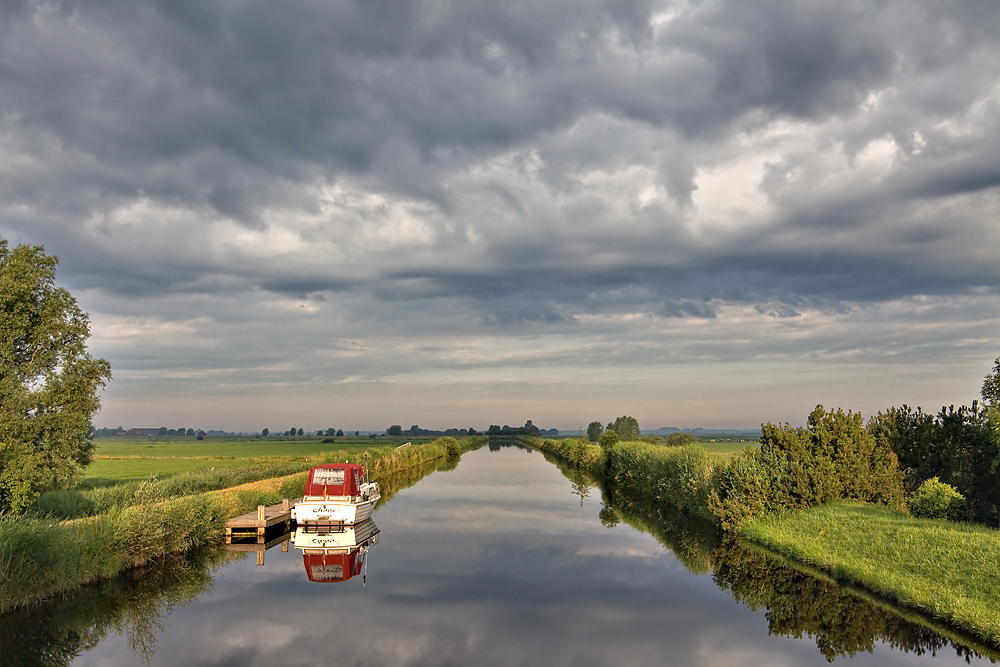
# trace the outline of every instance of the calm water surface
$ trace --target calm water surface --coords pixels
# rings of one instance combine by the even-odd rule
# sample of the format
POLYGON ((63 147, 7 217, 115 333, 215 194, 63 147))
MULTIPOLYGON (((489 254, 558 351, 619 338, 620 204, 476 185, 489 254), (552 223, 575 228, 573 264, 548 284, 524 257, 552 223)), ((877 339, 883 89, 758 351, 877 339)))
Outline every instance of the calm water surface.
MULTIPOLYGON (((380 541, 368 551, 367 577, 323 584, 308 581, 300 550, 267 550, 265 566, 256 566, 253 556, 225 565, 215 574, 214 584, 193 601, 166 610, 145 629, 108 627, 71 665, 178 665, 683 665, 825 665, 840 645, 857 652, 834 660, 865 665, 966 665, 953 647, 920 628, 901 620, 887 623, 910 647, 936 647, 936 655, 900 651, 886 643, 886 635, 861 637, 845 625, 856 608, 864 623, 885 626, 885 611, 853 605, 850 594, 830 591, 828 585, 767 565, 742 588, 738 581, 753 556, 717 568, 719 574, 694 574, 650 535, 623 523, 613 524, 597 490, 574 485, 538 453, 508 446, 495 452, 485 448, 465 455, 456 470, 435 473, 397 495, 374 513, 380 541), (773 608, 750 609, 733 598, 752 601, 761 589, 785 591, 770 601, 773 608), (801 630, 816 621, 822 630, 801 630)), ((973 664, 990 661, 972 656, 973 664)))

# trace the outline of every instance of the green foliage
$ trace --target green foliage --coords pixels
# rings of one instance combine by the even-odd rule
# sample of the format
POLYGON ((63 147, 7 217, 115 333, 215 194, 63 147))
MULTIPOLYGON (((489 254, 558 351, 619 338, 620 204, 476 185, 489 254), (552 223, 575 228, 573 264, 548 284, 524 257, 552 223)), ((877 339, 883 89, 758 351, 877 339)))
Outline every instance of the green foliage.
POLYGON ((772 424, 763 425, 760 451, 763 456, 784 455, 788 462, 787 477, 779 499, 786 507, 809 507, 837 499, 855 499, 900 507, 903 495, 902 480, 896 457, 886 443, 878 441, 863 427, 861 414, 839 410, 827 412, 818 405, 808 419, 806 428, 779 427, 772 424))
POLYGON ((598 442, 599 439, 604 429, 602 423, 598 421, 594 421, 589 424, 587 430, 587 437, 590 442, 598 442))
POLYGON ((868 429, 878 441, 882 442, 897 454, 907 490, 912 492, 925 481, 934 477, 952 486, 965 497, 972 520, 992 526, 1000 526, 1000 437, 996 430, 997 419, 989 416, 996 413, 994 407, 983 411, 975 401, 971 407, 944 408, 935 416, 905 406, 880 413, 869 422, 868 429))
POLYGON ((621 442, 636 441, 640 438, 640 428, 636 419, 627 415, 623 415, 615 420, 612 428, 618 435, 621 442))
POLYGON ((737 458, 718 466, 714 474, 708 504, 724 529, 733 530, 746 521, 777 510, 809 507, 840 499, 855 499, 900 507, 903 500, 902 478, 895 456, 885 439, 876 438, 863 426, 861 415, 840 410, 827 412, 819 405, 808 418, 807 428, 763 424, 759 450, 747 449, 737 458))
POLYGON ((56 257, 46 256, 42 247, 21 245, 9 251, 7 241, 0 239, 0 355, 0 512, 22 512, 42 490, 69 488, 82 477, 82 467, 89 463, 93 446, 87 435, 92 428, 91 417, 100 408, 97 392, 111 377, 109 362, 91 356, 85 349, 90 332, 88 318, 67 290, 55 286, 56 257))
POLYGON ((671 446, 684 446, 696 443, 695 437, 689 433, 676 432, 670 434, 666 439, 666 445, 671 446))
POLYGON ((985 377, 981 393, 984 404, 996 408, 1000 408, 1000 357, 997 357, 991 373, 985 377))
POLYGON ((386 433, 391 436, 402 436, 402 427, 399 425, 392 425, 386 429, 386 433))
POLYGON ((613 430, 607 430, 605 433, 601 434, 598 441, 600 446, 604 448, 609 448, 619 443, 620 438, 617 432, 613 430))
POLYGON ((445 447, 447 453, 447 457, 453 459, 460 457, 462 453, 462 449, 459 443, 455 438, 449 436, 445 436, 436 441, 445 447))
POLYGON ((688 516, 708 516, 708 485, 712 467, 711 458, 706 450, 698 446, 668 448, 637 442, 632 442, 606 448, 606 480, 613 492, 635 498, 644 498, 653 503, 665 503, 678 509, 688 516))
POLYGON ((722 529, 728 531, 735 530, 746 521, 783 509, 788 471, 788 460, 784 454, 770 450, 764 453, 752 448, 748 448, 741 454, 713 467, 708 500, 709 507, 722 529))
POLYGON ((923 482, 910 499, 908 504, 911 514, 916 517, 927 518, 938 518, 959 521, 967 518, 967 510, 965 498, 950 485, 940 482, 936 476, 923 482))

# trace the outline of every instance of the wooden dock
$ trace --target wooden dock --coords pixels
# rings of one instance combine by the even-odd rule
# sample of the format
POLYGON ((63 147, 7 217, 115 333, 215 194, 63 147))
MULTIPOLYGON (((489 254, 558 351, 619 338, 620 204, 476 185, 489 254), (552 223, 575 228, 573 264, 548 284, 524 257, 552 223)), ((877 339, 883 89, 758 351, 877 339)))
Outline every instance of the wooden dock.
POLYGON ((280 504, 268 506, 258 506, 257 510, 240 516, 229 519, 226 523, 226 542, 230 544, 235 534, 245 536, 249 533, 256 534, 258 543, 263 543, 266 530, 273 526, 291 521, 291 509, 296 504, 295 500, 284 499, 280 504))
POLYGON ((230 551, 245 552, 256 552, 256 565, 263 566, 265 562, 264 552, 281 543, 281 552, 288 552, 290 541, 292 536, 290 532, 286 532, 267 542, 258 541, 256 542, 234 542, 227 538, 226 549, 230 551))

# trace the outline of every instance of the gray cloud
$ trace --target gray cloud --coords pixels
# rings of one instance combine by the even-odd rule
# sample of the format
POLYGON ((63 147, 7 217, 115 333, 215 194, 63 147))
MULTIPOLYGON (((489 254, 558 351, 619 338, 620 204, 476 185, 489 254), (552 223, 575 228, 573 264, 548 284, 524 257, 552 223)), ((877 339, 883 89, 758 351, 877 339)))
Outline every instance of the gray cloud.
MULTIPOLYGON (((858 335, 842 336, 862 358, 894 341, 907 361, 944 355, 973 374, 973 357, 995 357, 997 312, 1000 160, 1000 12, 994 2, 819 2, 528 2, 499 4, 381 3, 49 2, 4 3, 0 30, 0 233, 16 242, 43 243, 62 260, 61 276, 94 314, 96 343, 111 359, 120 382, 154 394, 172 368, 211 367, 264 378, 296 368, 312 380, 379 377, 422 386, 421 369, 437 369, 439 385, 477 381, 529 361, 578 371, 588 364, 677 364, 684 349, 706 364, 743 360, 769 358, 768 323, 797 328, 785 351, 802 364, 844 352, 823 329, 857 326, 858 335), (905 323, 907 311, 950 301, 973 305, 928 348, 905 323), (330 338, 373 342, 331 362, 330 338), (414 336, 414 348, 396 348, 393 336, 414 336), (172 326, 203 342, 170 338, 172 326), (710 352, 699 326, 714 326, 710 352)), ((177 391, 198 389, 178 374, 177 391)))

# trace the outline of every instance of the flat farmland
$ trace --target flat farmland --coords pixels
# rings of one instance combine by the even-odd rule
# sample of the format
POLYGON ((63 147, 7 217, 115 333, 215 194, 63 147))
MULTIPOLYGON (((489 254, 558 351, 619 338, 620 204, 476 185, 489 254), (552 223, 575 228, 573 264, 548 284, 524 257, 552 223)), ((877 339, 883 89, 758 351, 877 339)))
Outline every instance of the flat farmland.
POLYGON ((193 438, 165 438, 152 440, 143 438, 118 438, 96 439, 93 463, 86 468, 84 485, 98 485, 119 481, 163 477, 214 468, 226 468, 266 462, 320 460, 326 452, 349 449, 363 449, 379 446, 426 442, 433 439, 428 437, 413 438, 380 436, 376 438, 358 437, 341 437, 327 443, 323 437, 281 438, 208 438, 199 441, 193 438))

